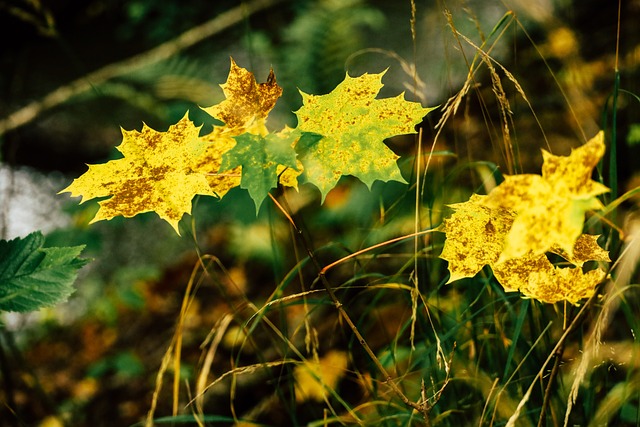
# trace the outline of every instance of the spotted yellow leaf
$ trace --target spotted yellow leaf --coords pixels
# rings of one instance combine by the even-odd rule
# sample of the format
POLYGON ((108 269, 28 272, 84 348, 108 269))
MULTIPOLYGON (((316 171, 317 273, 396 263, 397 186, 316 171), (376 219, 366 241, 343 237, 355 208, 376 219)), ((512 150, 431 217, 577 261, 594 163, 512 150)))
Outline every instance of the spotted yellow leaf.
POLYGON ((211 186, 205 174, 198 170, 198 158, 208 149, 209 143, 198 136, 200 128, 193 125, 186 114, 179 122, 169 128, 167 132, 159 132, 145 125, 141 131, 134 130, 130 131, 122 130, 124 140, 117 148, 124 157, 103 164, 89 165, 89 170, 60 192, 69 192, 74 196, 82 196, 81 203, 89 199, 104 197, 108 198, 99 202, 99 208, 91 223, 119 216, 131 217, 141 213, 154 211, 179 233, 178 224, 183 215, 191 212, 191 201, 195 194, 216 195, 216 188, 211 186))
POLYGON ((419 103, 406 101, 403 94, 392 98, 376 99, 377 94, 383 86, 381 80, 385 72, 377 74, 364 74, 358 77, 347 76, 330 94, 320 96, 307 94, 301 91, 303 105, 296 113, 298 120, 297 130, 318 135, 318 138, 302 138, 296 147, 308 180, 319 188, 323 200, 344 174, 357 177, 369 187, 377 180, 386 181, 393 180, 405 182, 396 163, 398 156, 383 143, 383 139, 398 135, 415 133, 415 127, 432 108, 423 108, 419 103))
POLYGON ((492 269, 496 278, 506 291, 512 291, 519 290, 524 297, 532 298, 547 303, 555 303, 561 301, 566 301, 572 304, 576 304, 581 300, 590 297, 595 291, 596 286, 605 279, 606 273, 599 268, 585 272, 579 267, 561 267, 552 265, 545 255, 529 255, 521 258, 514 258, 497 265, 493 265, 492 269))
POLYGON ((515 212, 502 208, 489 208, 483 204, 487 196, 473 195, 468 202, 451 205, 454 212, 450 217, 444 220, 443 229, 447 237, 440 257, 448 261, 450 276, 448 283, 464 278, 473 277, 485 266, 490 266, 497 280, 507 292, 520 291, 524 297, 533 298, 546 303, 565 301, 575 304, 593 294, 597 285, 605 278, 605 272, 598 268, 585 273, 581 268, 586 261, 610 261, 608 253, 597 244, 598 236, 584 234, 578 237, 570 256, 555 244, 549 251, 565 258, 569 267, 554 266, 545 254, 535 255, 532 251, 523 256, 501 261, 500 257, 508 235, 516 216, 515 212))
POLYGON ((207 181, 217 197, 221 198, 231 189, 240 185, 241 179, 241 168, 237 167, 230 170, 220 171, 223 155, 234 147, 236 143, 234 137, 237 133, 223 127, 214 127, 212 132, 201 138, 208 143, 204 152, 196 158, 196 162, 195 169, 206 176, 207 181))
POLYGON ((538 255, 547 252, 554 246, 561 248, 567 255, 571 256, 575 242, 582 232, 585 212, 600 209, 603 204, 595 197, 608 191, 607 187, 591 179, 593 170, 604 154, 605 149, 603 132, 599 132, 595 137, 582 146, 573 150, 569 156, 555 156, 543 150, 542 175, 525 174, 505 177, 505 181, 488 194, 484 204, 491 208, 506 208, 516 212, 517 216, 507 238, 500 260, 502 261, 523 256, 530 251, 538 255))
POLYGON ((586 261, 599 261, 610 262, 609 253, 598 245, 597 241, 600 236, 596 235, 581 234, 576 241, 573 248, 573 253, 571 254, 566 253, 563 249, 558 246, 553 246, 549 251, 562 257, 574 265, 582 267, 586 261))
POLYGON ((226 83, 220 85, 226 98, 222 103, 202 109, 210 115, 222 121, 228 129, 232 129, 235 136, 246 132, 261 135, 268 133, 266 122, 268 114, 272 110, 282 93, 282 89, 277 83, 272 69, 265 83, 257 83, 253 73, 239 66, 231 58, 231 66, 226 83))
POLYGON ((496 278, 506 291, 520 291, 523 296, 549 303, 565 301, 575 304, 593 294, 597 285, 605 278, 606 273, 600 267, 584 272, 583 267, 587 261, 609 262, 609 254, 596 243, 599 236, 582 234, 585 211, 602 207, 596 196, 605 192, 608 188, 590 179, 593 169, 604 153, 603 134, 599 133, 596 137, 566 157, 554 156, 543 151, 544 162, 541 175, 522 175, 510 176, 487 196, 473 195, 467 202, 450 205, 454 213, 443 222, 442 230, 447 234, 441 257, 448 261, 450 276, 448 283, 477 274, 485 266, 490 266, 496 278), (552 265, 546 253, 553 253, 566 259, 561 265, 552 265))

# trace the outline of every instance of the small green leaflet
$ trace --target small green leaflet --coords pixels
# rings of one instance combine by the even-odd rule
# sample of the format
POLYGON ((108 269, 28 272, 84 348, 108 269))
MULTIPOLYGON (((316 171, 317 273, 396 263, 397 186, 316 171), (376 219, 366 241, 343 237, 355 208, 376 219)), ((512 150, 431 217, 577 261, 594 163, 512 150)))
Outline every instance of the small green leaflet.
POLYGON ((0 311, 8 311, 25 312, 55 305, 66 300, 74 290, 72 285, 76 278, 78 270, 89 261, 78 257, 85 246, 43 248, 44 236, 39 231, 30 234, 23 239, 19 238, 8 241, 0 239, 0 311))
POLYGON ((228 170, 238 166, 242 166, 241 188, 247 189, 255 204, 257 213, 271 188, 276 188, 278 181, 279 166, 296 169, 296 153, 292 145, 297 139, 297 133, 286 128, 278 133, 272 133, 265 136, 247 133, 234 137, 237 143, 234 147, 223 155, 220 171, 228 170))
POLYGON ((377 74, 364 74, 358 77, 351 77, 347 74, 344 81, 337 86, 330 94, 318 96, 307 94, 301 91, 303 105, 296 113, 298 120, 297 130, 323 136, 319 139, 309 140, 303 147, 300 143, 296 148, 305 170, 307 180, 318 187, 324 200, 328 192, 335 186, 342 175, 351 175, 360 179, 370 188, 375 180, 387 181, 392 180, 405 182, 396 163, 398 156, 383 143, 384 139, 398 135, 415 133, 415 127, 433 108, 423 108, 419 103, 406 101, 403 93, 393 98, 379 99, 375 98, 383 86, 381 80, 385 72, 377 74))

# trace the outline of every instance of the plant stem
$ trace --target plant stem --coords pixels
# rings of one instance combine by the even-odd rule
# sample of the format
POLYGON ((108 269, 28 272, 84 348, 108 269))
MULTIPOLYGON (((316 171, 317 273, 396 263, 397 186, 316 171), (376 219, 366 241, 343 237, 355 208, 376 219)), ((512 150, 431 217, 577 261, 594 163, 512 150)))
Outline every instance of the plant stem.
MULTIPOLYGON (((618 69, 616 68, 615 73, 613 93, 612 104, 611 142, 610 146, 609 159, 609 180, 608 184, 610 191, 611 199, 614 200, 618 198, 618 185, 617 162, 617 107, 620 82, 620 74, 618 69)), ((618 243, 618 238, 614 231, 611 235, 611 249, 616 250, 618 243)), ((610 219, 613 223, 616 223, 616 215, 617 211, 613 210, 610 219)))
POLYGON ((564 340, 562 344, 555 353, 555 359, 554 364, 551 371, 545 391, 544 398, 537 427, 542 427, 544 422, 547 408, 549 405, 551 394, 553 384, 554 386, 555 379, 558 373, 560 364, 562 359, 562 355, 565 349, 564 340))
MULTIPOLYGON (((620 20, 621 6, 621 0, 618 1, 618 14, 617 29, 614 74, 614 85, 612 99, 612 112, 611 135, 611 140, 609 156, 609 180, 608 184, 610 189, 611 200, 617 199, 618 195, 617 153, 617 112, 618 96, 620 89, 620 73, 618 67, 619 52, 620 30, 621 18, 620 20)), ((610 248, 616 251, 618 248, 619 238, 614 231, 611 234, 610 248)), ((617 211, 612 211, 610 220, 616 224, 617 211)))

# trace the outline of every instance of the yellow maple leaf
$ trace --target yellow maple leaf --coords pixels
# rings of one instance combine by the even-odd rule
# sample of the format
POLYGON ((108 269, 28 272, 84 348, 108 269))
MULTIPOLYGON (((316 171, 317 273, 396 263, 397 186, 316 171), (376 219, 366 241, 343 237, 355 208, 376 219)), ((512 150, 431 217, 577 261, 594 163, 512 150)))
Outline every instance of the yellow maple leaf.
POLYGON ((301 402, 308 400, 313 400, 319 402, 324 400, 328 390, 333 389, 337 386, 339 381, 343 376, 347 367, 347 357, 345 352, 332 350, 317 361, 311 360, 306 360, 301 364, 295 367, 293 373, 295 379, 296 401, 301 402))
POLYGON ((214 127, 212 132, 201 138, 208 143, 205 150, 198 156, 195 162, 195 170, 205 175, 207 181, 217 197, 221 198, 231 189, 240 185, 241 179, 241 167, 237 167, 231 170, 219 172, 222 160, 222 156, 236 145, 236 141, 232 138, 235 134, 222 127, 214 127))
POLYGON ((596 235, 581 234, 576 241, 573 248, 573 253, 571 254, 566 253, 562 248, 555 246, 550 249, 550 252, 554 253, 562 257, 572 264, 581 267, 588 261, 610 261, 609 253, 598 245, 597 240, 600 236, 596 235))
POLYGON ((596 287, 607 275, 600 267, 586 272, 582 268, 586 261, 610 262, 608 253, 597 244, 598 236, 582 234, 585 211, 602 207, 596 196, 609 190, 605 186, 590 179, 593 169, 604 153, 603 133, 599 134, 567 157, 555 156, 543 151, 542 175, 522 175, 510 176, 487 196, 473 195, 467 202, 450 205, 455 212, 444 221, 442 229, 447 236, 441 257, 448 261, 450 276, 448 283, 477 274, 485 265, 490 266, 496 278, 506 291, 519 291, 526 297, 549 303, 564 301, 574 304, 593 295, 596 287), (546 256, 548 252, 557 254, 566 260, 567 266, 553 265, 546 256))
POLYGON ((529 254, 523 257, 511 259, 501 263, 495 263, 491 265, 493 271, 496 278, 506 291, 520 291, 524 297, 533 298, 545 303, 555 303, 561 301, 577 304, 581 300, 590 297, 595 291, 596 286, 605 278, 606 274, 602 269, 598 268, 585 272, 581 268, 586 261, 597 261, 610 262, 609 254, 596 243, 599 236, 582 234, 576 241, 573 251, 573 256, 569 257, 564 251, 557 247, 552 248, 552 252, 564 257, 573 266, 565 267, 554 266, 545 255, 537 255, 529 254))
POLYGON ((121 215, 125 217, 131 217, 144 212, 154 211, 174 228, 179 235, 178 223, 184 214, 191 212, 191 202, 194 194, 209 195, 216 195, 215 189, 210 186, 206 176, 197 169, 198 158, 208 149, 209 143, 198 136, 199 130, 188 118, 187 113, 179 122, 169 127, 168 132, 158 132, 144 124, 142 131, 127 131, 123 129, 123 141, 117 148, 125 157, 102 164, 90 165, 88 170, 59 193, 70 192, 72 196, 82 196, 81 204, 89 199, 101 197, 110 197, 99 202, 99 208, 91 223, 121 215))
POLYGON ((246 132, 265 136, 268 131, 266 127, 266 120, 269 113, 282 93, 282 88, 277 84, 274 72, 271 70, 266 82, 257 84, 253 73, 237 65, 231 57, 231 66, 226 83, 220 85, 223 90, 226 99, 219 104, 202 109, 210 115, 224 122, 226 128, 231 130, 234 136, 246 132))
POLYGON ((602 131, 582 146, 573 150, 569 156, 555 156, 543 150, 542 176, 529 174, 506 176, 504 182, 490 192, 484 203, 488 207, 509 209, 518 213, 506 241, 504 250, 501 254, 500 261, 523 256, 531 251, 537 255, 547 252, 554 246, 561 248, 567 255, 571 256, 575 242, 582 232, 585 212, 602 208, 602 203, 595 197, 608 191, 607 187, 591 179, 594 168, 605 152, 604 135, 602 131))
POLYGON ((595 291, 596 286, 605 278, 606 274, 603 270, 598 268, 585 273, 580 267, 559 267, 552 264, 545 255, 534 256, 530 255, 524 257, 511 259, 499 264, 492 265, 492 269, 497 280, 507 291, 520 291, 524 297, 533 298, 546 303, 555 303, 561 301, 566 301, 572 304, 577 304, 580 300, 590 297, 595 291))

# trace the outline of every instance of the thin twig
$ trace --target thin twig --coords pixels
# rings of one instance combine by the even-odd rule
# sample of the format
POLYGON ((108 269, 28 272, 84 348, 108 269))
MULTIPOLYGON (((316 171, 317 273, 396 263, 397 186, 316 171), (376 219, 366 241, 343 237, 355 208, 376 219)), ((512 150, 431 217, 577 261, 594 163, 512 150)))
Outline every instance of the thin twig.
MULTIPOLYGON (((430 229, 428 230, 422 230, 385 241, 360 250, 359 250, 331 263, 320 270, 320 274, 325 274, 328 270, 350 259, 361 255, 372 250, 391 244, 430 233, 439 230, 437 229, 430 229)), ((285 214, 291 223, 292 219, 289 216, 285 214)))

